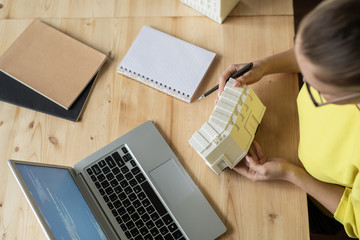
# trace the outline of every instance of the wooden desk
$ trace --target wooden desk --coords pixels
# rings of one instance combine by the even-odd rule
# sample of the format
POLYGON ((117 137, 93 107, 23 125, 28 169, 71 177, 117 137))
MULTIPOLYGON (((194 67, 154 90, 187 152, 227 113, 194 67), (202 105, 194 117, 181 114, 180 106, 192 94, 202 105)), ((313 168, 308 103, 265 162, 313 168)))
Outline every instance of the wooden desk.
MULTIPOLYGON (((97 0, 69 0, 53 1, 33 0, 30 2, 27 0, 14 0, 8 1, 4 0, 0 0, 0 18, 22 19, 25 18, 85 18, 132 17, 167 16, 202 16, 201 14, 189 7, 181 3, 180 0, 105 0, 101 1, 97 0)), ((229 16, 269 16, 282 15, 293 16, 293 6, 291 0, 241 0, 229 16)))
MULTIPOLYGON (((214 107, 216 93, 200 101, 189 104, 175 99, 116 73, 116 68, 142 26, 146 24, 217 53, 215 61, 199 91, 198 96, 218 83, 218 77, 228 64, 246 62, 285 50, 293 46, 293 16, 265 16, 229 17, 222 26, 204 17, 196 16, 176 17, 142 17, 67 19, 43 19, 43 21, 61 30, 87 44, 103 52, 111 52, 111 58, 102 71, 80 122, 76 123, 0 102, 0 239, 45 239, 45 236, 8 167, 7 160, 11 158, 39 162, 43 162, 70 166, 147 120, 153 120, 156 125, 183 165, 228 228, 228 232, 218 239, 302 239, 309 239, 306 200, 305 193, 292 185, 282 182, 254 183, 240 176, 231 170, 227 170, 219 176, 215 175, 189 145, 187 141, 191 136, 208 118, 214 107)), ((256 137, 267 155, 284 157, 297 163, 298 126, 295 100, 298 90, 296 76, 289 74, 277 74, 265 78, 252 87, 267 107, 263 121, 256 137)), ((31 21, 31 19, 0 20, 0 54, 2 54, 31 21)), ((19 1, 11 1, 12 5, 19 1)))

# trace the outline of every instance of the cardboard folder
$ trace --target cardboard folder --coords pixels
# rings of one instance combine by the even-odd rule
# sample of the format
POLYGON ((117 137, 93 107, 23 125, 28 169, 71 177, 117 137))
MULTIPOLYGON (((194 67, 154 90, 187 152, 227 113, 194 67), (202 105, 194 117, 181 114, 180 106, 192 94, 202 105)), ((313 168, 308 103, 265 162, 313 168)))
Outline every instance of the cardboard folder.
POLYGON ((15 80, 57 104, 65 109, 69 109, 75 101, 88 85, 105 61, 107 57, 106 55, 51 27, 35 19, 5 52, 0 58, 0 70, 15 80))

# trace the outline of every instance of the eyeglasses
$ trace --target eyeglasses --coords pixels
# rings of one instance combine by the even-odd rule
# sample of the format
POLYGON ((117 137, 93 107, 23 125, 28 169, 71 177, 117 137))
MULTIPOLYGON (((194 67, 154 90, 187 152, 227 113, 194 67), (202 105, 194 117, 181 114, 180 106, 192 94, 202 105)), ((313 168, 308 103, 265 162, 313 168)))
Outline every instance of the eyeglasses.
POLYGON ((317 90, 316 90, 319 95, 320 101, 319 103, 314 97, 311 89, 311 85, 304 79, 305 84, 310 97, 314 105, 317 107, 329 104, 337 103, 338 104, 344 104, 349 103, 349 100, 354 100, 359 99, 360 102, 360 93, 358 93, 342 97, 337 98, 329 101, 324 102, 321 93, 317 90))

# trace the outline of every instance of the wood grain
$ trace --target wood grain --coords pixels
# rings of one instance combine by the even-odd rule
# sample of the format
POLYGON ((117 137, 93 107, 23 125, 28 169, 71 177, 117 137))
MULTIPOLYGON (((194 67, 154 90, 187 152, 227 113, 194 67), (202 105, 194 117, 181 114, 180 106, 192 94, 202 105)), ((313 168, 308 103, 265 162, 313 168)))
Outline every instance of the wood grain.
MULTIPOLYGON (((41 0, 0 0, 0 18, 20 19, 23 18, 94 18, 123 17, 130 17, 185 16, 203 16, 193 9, 185 5, 179 0, 99 0, 63 0, 59 1, 41 0)), ((279 15, 293 15, 292 1, 286 0, 241 0, 229 16, 279 15)))
MULTIPOLYGON (((209 117, 214 107, 215 93, 200 101, 189 104, 178 100, 116 73, 116 68, 143 25, 145 24, 217 53, 217 57, 200 88, 199 95, 217 84, 219 75, 231 63, 247 62, 288 49, 293 46, 293 16, 273 16, 229 17, 223 25, 217 24, 205 18, 195 16, 163 17, 136 16, 138 17, 65 19, 48 18, 42 20, 102 52, 111 52, 111 58, 102 71, 92 93, 80 122, 75 123, 4 103, 0 102, 0 208, 0 238, 5 239, 45 239, 45 236, 8 167, 7 160, 11 158, 30 161, 51 163, 71 166, 123 134, 147 120, 153 120, 156 125, 183 165, 228 228, 228 232, 218 239, 309 239, 305 193, 292 185, 277 181, 266 183, 253 183, 229 169, 217 177, 189 145, 187 141, 191 136, 209 117)), ((256 137, 267 155, 284 157, 297 164, 298 126, 296 104, 295 102, 298 90, 296 76, 291 74, 270 75, 252 87, 268 109, 256 137)), ((31 21, 31 19, 0 20, 0 55, 31 21)), ((10 1, 13 16, 15 7, 20 1, 10 1)), ((50 12, 55 2, 45 1, 50 12)), ((34 17, 39 9, 29 7, 34 17)))

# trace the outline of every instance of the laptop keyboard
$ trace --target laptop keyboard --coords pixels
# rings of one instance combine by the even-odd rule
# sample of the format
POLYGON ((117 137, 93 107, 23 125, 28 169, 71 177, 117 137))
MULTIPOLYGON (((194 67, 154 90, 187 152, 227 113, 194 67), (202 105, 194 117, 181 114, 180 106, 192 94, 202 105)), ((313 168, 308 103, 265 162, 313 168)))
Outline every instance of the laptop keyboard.
POLYGON ((86 170, 105 202, 128 239, 139 240, 162 240, 185 239, 183 235, 174 221, 154 191, 146 178, 143 174, 136 162, 129 153, 128 149, 124 145, 120 152, 116 151, 108 156, 87 168, 86 170))

